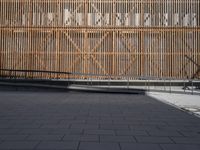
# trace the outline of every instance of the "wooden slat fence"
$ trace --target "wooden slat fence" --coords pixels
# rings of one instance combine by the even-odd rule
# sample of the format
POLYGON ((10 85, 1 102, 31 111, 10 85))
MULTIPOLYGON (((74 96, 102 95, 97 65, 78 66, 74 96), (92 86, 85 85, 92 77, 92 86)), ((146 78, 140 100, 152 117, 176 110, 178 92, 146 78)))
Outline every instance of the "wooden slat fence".
MULTIPOLYGON (((200 73, 196 71, 200 68, 195 64, 200 64, 200 0, 0 0, 0 68, 5 69, 28 70, 39 70, 65 72, 77 72, 85 74, 99 74, 111 76, 114 79, 123 79, 123 76, 130 76, 130 80, 140 76, 150 77, 179 79, 195 77, 193 78, 200 78, 200 73), (186 58, 190 57, 193 61, 186 58)), ((58 78, 58 75, 52 74, 33 73, 28 76, 35 78, 58 78)), ((0 76, 8 76, 11 75, 4 71, 0 71, 0 76)), ((85 78, 83 79, 91 78, 88 76, 78 76, 77 74, 76 79, 85 78)), ((64 79, 70 77, 65 75, 59 75, 59 78, 64 79)), ((23 76, 23 73, 15 73, 17 77, 23 76)), ((106 78, 98 76, 92 78, 102 79, 106 78)))

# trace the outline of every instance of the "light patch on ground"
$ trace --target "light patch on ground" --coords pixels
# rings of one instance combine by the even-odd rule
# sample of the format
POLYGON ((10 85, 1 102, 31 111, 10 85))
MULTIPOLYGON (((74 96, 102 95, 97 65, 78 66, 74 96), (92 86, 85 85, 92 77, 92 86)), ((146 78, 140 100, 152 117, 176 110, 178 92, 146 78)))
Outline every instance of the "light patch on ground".
POLYGON ((200 116, 200 95, 196 95, 182 94, 167 93, 155 92, 148 92, 147 95, 152 97, 160 101, 177 106, 178 107, 187 111, 189 111, 199 116, 200 116))

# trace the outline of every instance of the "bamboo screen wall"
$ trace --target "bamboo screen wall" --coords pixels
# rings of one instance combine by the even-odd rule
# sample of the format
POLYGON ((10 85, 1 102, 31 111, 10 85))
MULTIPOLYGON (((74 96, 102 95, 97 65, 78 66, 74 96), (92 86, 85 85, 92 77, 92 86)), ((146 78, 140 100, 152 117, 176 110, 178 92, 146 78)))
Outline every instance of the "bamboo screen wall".
MULTIPOLYGON (((129 74, 132 79, 142 76, 163 78, 168 77, 176 79, 199 77, 198 66, 193 63, 200 64, 200 0, 0 0, 0 68, 9 69, 32 70, 40 70, 70 72, 77 72, 87 74, 107 75, 111 76, 115 79, 121 79, 129 74), (193 61, 188 60, 185 56, 190 57, 193 61)), ((28 76, 36 78, 67 78, 67 76, 61 75, 56 75, 33 73, 28 76)), ((0 71, 1 76, 11 75, 8 72, 0 71)), ((24 73, 15 73, 16 76, 24 76, 24 73)), ((88 75, 83 78, 90 78, 88 75)), ((97 77, 103 79, 106 77, 97 77)), ((78 75, 77 78, 82 78, 78 75)))

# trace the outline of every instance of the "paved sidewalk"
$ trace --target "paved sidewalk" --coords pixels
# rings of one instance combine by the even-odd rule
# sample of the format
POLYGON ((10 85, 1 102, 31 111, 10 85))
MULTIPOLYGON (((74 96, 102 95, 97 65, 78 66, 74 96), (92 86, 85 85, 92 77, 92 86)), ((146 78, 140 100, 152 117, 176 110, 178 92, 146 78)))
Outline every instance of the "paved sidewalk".
POLYGON ((200 150, 200 119, 192 115, 188 114, 145 95, 121 94, 83 93, 68 92, 64 93, 36 92, 0 92, 0 150, 87 150, 200 150))
POLYGON ((169 93, 153 92, 148 92, 147 95, 156 99, 165 103, 170 104, 179 108, 190 112, 200 117, 200 95, 181 94, 169 93))

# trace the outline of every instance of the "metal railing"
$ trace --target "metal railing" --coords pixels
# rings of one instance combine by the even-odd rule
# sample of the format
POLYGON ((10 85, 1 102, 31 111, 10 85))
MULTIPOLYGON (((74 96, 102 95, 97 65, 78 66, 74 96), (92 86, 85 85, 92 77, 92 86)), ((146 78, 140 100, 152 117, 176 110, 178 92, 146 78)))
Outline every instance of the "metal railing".
POLYGON ((189 56, 185 55, 186 60, 187 59, 195 65, 197 66, 197 70, 196 71, 191 78, 192 79, 196 78, 194 77, 197 76, 200 71, 200 65, 191 58, 189 56))
POLYGON ((173 92, 193 94, 200 94, 200 91, 196 90, 200 87, 200 80, 190 79, 184 79, 176 81, 175 79, 171 78, 163 78, 151 77, 143 76, 135 77, 135 80, 130 80, 133 75, 125 75, 117 76, 109 75, 91 74, 87 74, 76 72, 64 72, 52 71, 32 70, 24 70, 4 69, 0 69, 0 71, 9 72, 10 77, 9 75, 7 78, 12 79, 16 79, 19 77, 15 76, 18 72, 21 73, 25 73, 24 79, 29 79, 27 75, 29 74, 27 73, 43 73, 54 74, 58 75, 63 74, 68 76, 68 80, 64 80, 69 86, 69 82, 70 84, 74 84, 85 85, 91 87, 105 87, 110 88, 119 86, 129 90, 136 88, 138 88, 142 89, 146 91, 158 91, 173 93, 173 92), (83 76, 87 76, 91 77, 89 79, 85 79, 77 80, 75 76, 78 76, 76 75, 83 76), (102 77, 102 76, 106 77, 107 80, 98 80, 92 77, 102 77), (123 78, 123 80, 113 80, 113 77, 118 78, 124 77, 123 78), (14 73, 15 74, 14 76, 10 76, 14 73))

